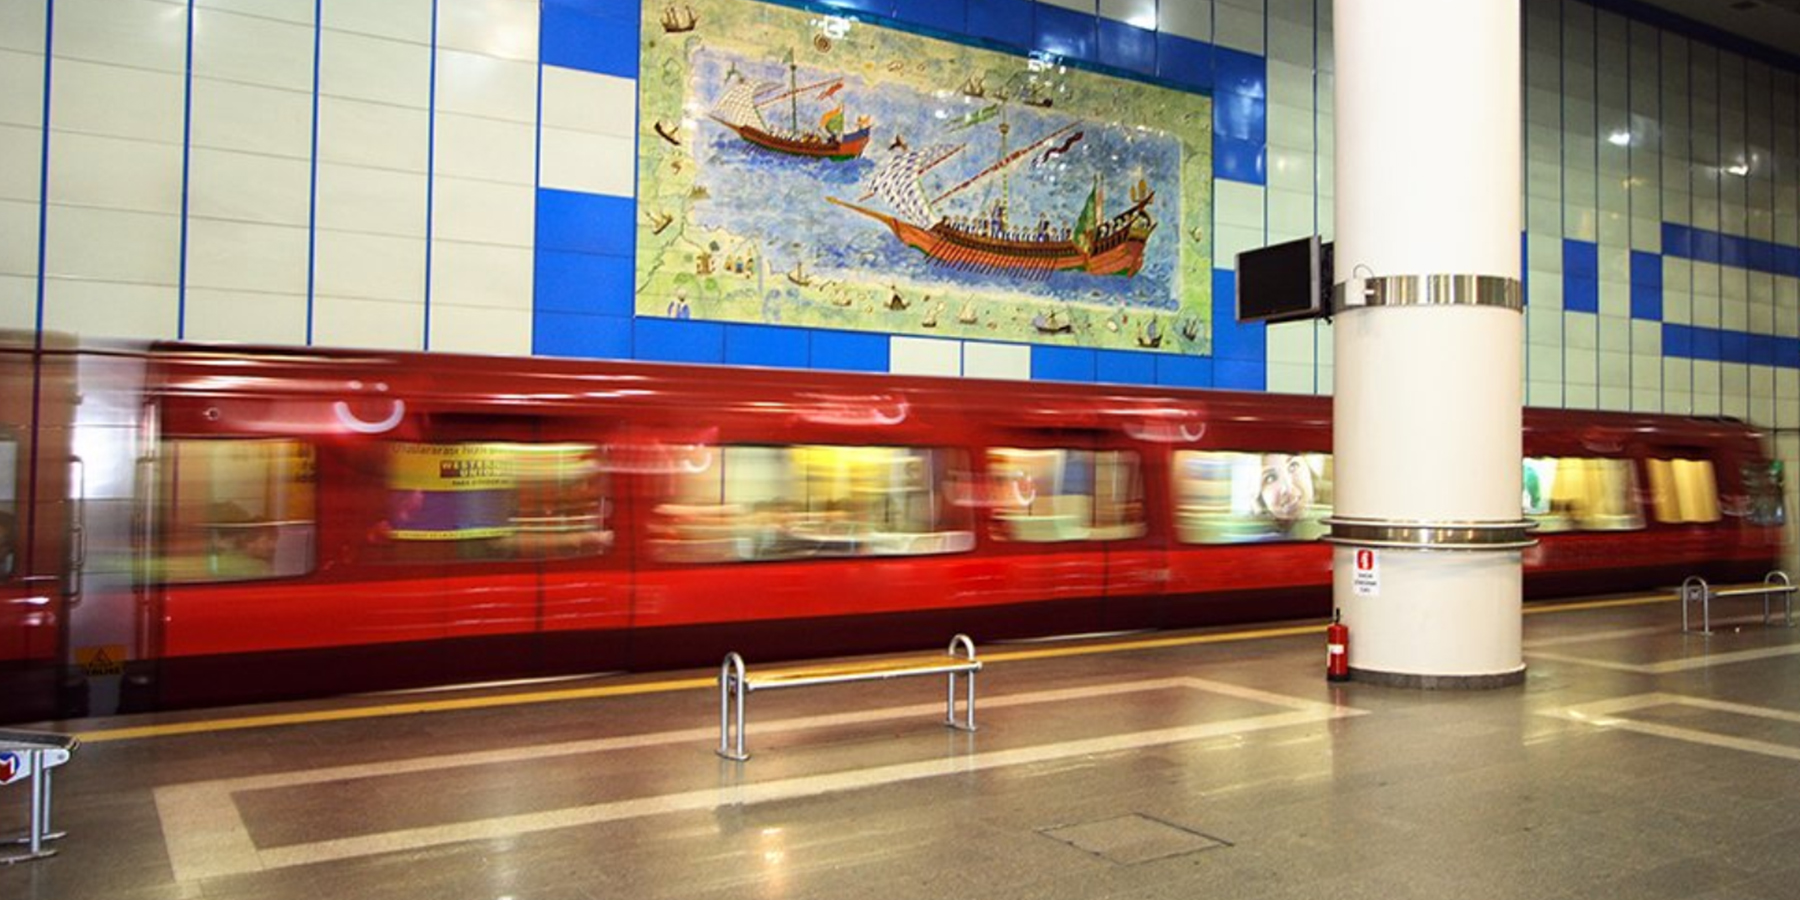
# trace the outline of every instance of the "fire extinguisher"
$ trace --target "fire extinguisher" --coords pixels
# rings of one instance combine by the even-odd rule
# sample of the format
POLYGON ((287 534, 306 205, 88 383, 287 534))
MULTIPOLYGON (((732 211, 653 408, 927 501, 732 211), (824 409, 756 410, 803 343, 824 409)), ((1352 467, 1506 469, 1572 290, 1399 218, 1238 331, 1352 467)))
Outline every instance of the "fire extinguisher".
POLYGON ((1347 627, 1340 621, 1341 611, 1334 609, 1333 620, 1326 630, 1328 655, 1327 656, 1327 679, 1331 682, 1345 682, 1351 680, 1348 665, 1349 632, 1347 627))

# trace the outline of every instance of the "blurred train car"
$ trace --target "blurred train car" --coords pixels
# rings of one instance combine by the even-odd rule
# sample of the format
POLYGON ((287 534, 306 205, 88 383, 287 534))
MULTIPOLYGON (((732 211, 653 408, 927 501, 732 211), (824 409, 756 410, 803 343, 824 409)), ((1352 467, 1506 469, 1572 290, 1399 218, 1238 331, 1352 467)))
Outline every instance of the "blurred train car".
MULTIPOLYGON (((9 721, 572 673, 713 664, 728 649, 765 659, 931 646, 960 630, 984 640, 1323 616, 1330 604, 1330 548, 1318 540, 1333 497, 1328 397, 422 354, 158 344, 126 352, 14 347, 1 362, 0 511, 17 518, 0 621, 9 721)), ((1754 430, 1731 420, 1527 410, 1520 503, 1543 537, 1526 555, 1528 592, 1537 595, 1668 585, 1697 572, 1719 580, 1761 576, 1781 552, 1781 474, 1754 430)))

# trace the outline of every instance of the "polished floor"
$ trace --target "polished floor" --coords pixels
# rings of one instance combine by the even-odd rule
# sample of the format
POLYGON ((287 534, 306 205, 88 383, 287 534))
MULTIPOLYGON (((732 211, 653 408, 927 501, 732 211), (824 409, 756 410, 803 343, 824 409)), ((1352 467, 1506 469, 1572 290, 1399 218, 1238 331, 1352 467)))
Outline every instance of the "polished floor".
MULTIPOLYGON (((1524 624, 1529 675, 1523 686, 1469 694, 1326 683, 1319 626, 1226 634, 1172 633, 1055 644, 984 645, 976 734, 942 727, 944 684, 930 677, 752 695, 747 763, 718 758, 718 697, 709 671, 625 678, 74 724, 86 742, 55 782, 54 826, 68 830, 56 857, 0 868, 0 898, 600 900, 604 898, 1276 898, 1791 898, 1800 895, 1800 629, 1762 626, 1747 602, 1719 604, 1713 636, 1683 635, 1673 602, 1533 607, 1524 624)), ((24 820, 25 790, 0 788, 0 815, 24 820)))

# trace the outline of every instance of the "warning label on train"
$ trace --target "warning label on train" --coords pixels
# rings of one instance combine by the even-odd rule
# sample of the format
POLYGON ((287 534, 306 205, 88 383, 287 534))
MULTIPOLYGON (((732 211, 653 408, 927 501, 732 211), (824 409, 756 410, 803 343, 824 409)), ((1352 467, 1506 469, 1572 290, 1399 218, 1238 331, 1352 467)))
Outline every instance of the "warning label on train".
POLYGON ((1380 580, 1378 550, 1366 548, 1357 548, 1354 554, 1353 590, 1356 596, 1378 596, 1380 592, 1380 580))
POLYGON ((102 646, 80 647, 75 650, 76 662, 85 673, 90 676, 115 675, 122 674, 126 658, 126 648, 122 645, 100 645, 102 646))

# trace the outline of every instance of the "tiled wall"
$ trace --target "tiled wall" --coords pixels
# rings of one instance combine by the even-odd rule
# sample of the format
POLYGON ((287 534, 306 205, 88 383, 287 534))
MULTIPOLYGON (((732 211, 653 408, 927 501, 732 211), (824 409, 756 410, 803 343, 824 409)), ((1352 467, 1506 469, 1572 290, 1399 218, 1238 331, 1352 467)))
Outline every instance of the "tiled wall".
MULTIPOLYGON (((1331 4, 1326 0, 830 0, 810 7, 999 49, 1056 53, 1069 63, 1212 94, 1215 100, 1214 355, 1205 357, 991 344, 633 316, 634 167, 643 132, 635 112, 639 3, 616 0, 0 0, 0 327, 50 329, 97 337, 153 337, 651 359, 986 376, 1156 383, 1328 394, 1333 377, 1329 325, 1238 326, 1231 321, 1235 252, 1333 228, 1331 4)), ((1527 399, 1538 405, 1736 415, 1788 430, 1800 426, 1800 187, 1795 65, 1663 20, 1641 21, 1576 0, 1525 0, 1527 399)))

